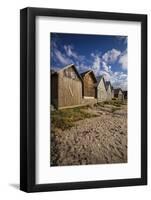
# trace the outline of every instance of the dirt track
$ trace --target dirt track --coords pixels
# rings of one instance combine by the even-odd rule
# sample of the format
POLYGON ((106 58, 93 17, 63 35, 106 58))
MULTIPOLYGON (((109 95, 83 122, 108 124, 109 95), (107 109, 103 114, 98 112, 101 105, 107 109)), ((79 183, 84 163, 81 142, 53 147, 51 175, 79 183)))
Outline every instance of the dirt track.
POLYGON ((72 165, 89 164, 93 164, 116 163, 123 163, 127 162, 127 106, 125 105, 119 110, 112 112, 111 111, 110 107, 100 108, 91 108, 86 111, 89 112, 93 112, 99 116, 82 120, 74 123, 74 127, 67 130, 62 131, 61 129, 56 129, 55 133, 51 133, 51 165, 54 166, 72 165))

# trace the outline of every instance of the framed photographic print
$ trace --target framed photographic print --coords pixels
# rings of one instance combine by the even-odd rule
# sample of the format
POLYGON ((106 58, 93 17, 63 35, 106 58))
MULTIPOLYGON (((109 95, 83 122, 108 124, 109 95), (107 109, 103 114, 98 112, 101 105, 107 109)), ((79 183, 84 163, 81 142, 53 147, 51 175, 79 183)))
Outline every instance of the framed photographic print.
POLYGON ((20 128, 20 189, 27 192, 33 192, 78 189, 129 186, 147 184, 147 16, 140 14, 129 14, 85 11, 39 8, 26 8, 21 10, 20 15, 20 128))

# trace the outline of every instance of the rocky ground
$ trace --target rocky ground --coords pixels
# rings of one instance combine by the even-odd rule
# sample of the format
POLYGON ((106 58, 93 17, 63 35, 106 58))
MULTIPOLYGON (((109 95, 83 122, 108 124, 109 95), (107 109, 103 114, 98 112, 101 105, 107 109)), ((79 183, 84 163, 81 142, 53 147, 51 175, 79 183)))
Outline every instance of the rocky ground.
POLYGON ((119 108, 108 105, 102 107, 100 106, 95 107, 86 109, 86 112, 94 113, 97 117, 94 117, 78 121, 74 123, 74 126, 69 129, 63 130, 56 128, 54 132, 51 133, 51 166, 81 165, 88 164, 94 164, 117 163, 123 163, 127 162, 127 106, 123 105, 119 108))

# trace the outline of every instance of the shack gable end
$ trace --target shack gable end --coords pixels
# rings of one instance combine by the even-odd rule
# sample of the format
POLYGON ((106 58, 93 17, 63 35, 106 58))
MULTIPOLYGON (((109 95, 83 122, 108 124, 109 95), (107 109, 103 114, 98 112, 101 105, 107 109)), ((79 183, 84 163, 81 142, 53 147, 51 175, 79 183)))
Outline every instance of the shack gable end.
POLYGON ((86 74, 83 78, 84 81, 88 83, 86 84, 94 84, 95 83, 93 78, 92 74, 86 74))
POLYGON ((112 84, 108 83, 107 88, 107 99, 108 101, 112 100, 112 90, 111 85, 112 84))
POLYGON ((86 97, 91 97, 96 98, 96 85, 97 81, 93 72, 94 71, 88 71, 88 72, 81 74, 83 81, 83 96, 86 97))
POLYGON ((109 94, 113 93, 112 92, 110 85, 109 86, 107 90, 107 93, 109 94))
POLYGON ((67 78, 72 79, 78 81, 82 81, 82 80, 80 76, 75 69, 75 67, 73 66, 69 66, 71 67, 65 68, 59 72, 58 73, 61 78, 67 78))
POLYGON ((100 79, 97 87, 97 96, 98 102, 105 101, 107 97, 107 93, 105 85, 105 82, 103 78, 101 78, 101 81, 100 79))
POLYGON ((123 94, 121 90, 119 90, 119 95, 122 95, 123 94))
POLYGON ((125 100, 127 100, 127 91, 123 91, 123 95, 125 100))
POLYGON ((70 106, 80 105, 82 100, 82 80, 80 76, 77 72, 74 66, 72 65, 70 66, 65 68, 59 72, 58 73, 58 94, 59 98, 58 99, 58 103, 59 107, 72 107, 70 106))
POLYGON ((52 104, 56 104, 54 105, 59 109, 68 107, 72 107, 80 105, 82 100, 82 88, 83 82, 81 77, 76 69, 74 65, 69 65, 65 67, 56 72, 51 74, 51 89, 52 87, 51 94, 52 92, 51 100, 52 104))
POLYGON ((118 88, 114 90, 114 97, 118 98, 120 100, 124 100, 124 96, 122 91, 121 88, 118 88))

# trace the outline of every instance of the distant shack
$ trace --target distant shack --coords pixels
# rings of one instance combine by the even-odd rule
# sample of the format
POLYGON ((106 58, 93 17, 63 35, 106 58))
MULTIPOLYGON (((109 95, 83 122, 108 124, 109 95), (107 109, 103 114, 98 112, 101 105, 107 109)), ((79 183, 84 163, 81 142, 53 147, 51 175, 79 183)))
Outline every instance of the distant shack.
POLYGON ((114 98, 114 89, 112 85, 111 88, 112 98, 114 98))
POLYGON ((127 100, 127 91, 123 91, 124 99, 125 100, 127 100))
POLYGON ((81 104, 82 98, 82 90, 83 82, 81 77, 76 68, 73 64, 72 64, 63 68, 56 72, 52 71, 51 76, 51 104, 55 106, 58 109, 77 106, 81 104))
POLYGON ((106 101, 107 97, 106 85, 105 80, 103 76, 99 76, 101 77, 97 77, 97 98, 98 102, 101 102, 106 101))
POLYGON ((114 89, 114 97, 118 99, 119 100, 123 101, 124 100, 124 96, 121 88, 116 88, 118 89, 114 89))
POLYGON ((110 82, 111 81, 106 81, 106 87, 107 95, 107 99, 105 100, 109 101, 112 100, 112 86, 110 82))

